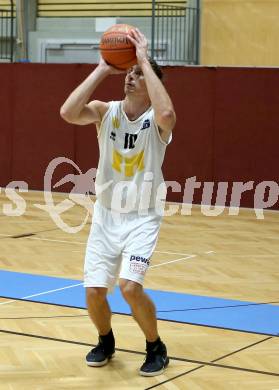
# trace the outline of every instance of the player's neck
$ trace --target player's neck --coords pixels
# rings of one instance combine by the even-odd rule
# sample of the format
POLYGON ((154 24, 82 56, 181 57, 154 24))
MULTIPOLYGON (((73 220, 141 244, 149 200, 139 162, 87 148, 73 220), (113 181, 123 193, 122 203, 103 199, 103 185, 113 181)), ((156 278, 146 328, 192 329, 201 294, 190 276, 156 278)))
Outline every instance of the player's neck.
POLYGON ((130 120, 135 120, 145 112, 147 111, 151 104, 150 100, 148 98, 140 96, 135 96, 129 97, 131 96, 126 96, 123 102, 123 109, 130 120))

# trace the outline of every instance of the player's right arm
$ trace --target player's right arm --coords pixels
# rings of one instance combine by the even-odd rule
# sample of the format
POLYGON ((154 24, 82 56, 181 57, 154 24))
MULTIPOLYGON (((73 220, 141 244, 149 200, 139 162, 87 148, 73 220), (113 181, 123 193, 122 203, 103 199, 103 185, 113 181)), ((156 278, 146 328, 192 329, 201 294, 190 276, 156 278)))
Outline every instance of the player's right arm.
POLYGON ((61 107, 60 112, 61 117, 66 121, 73 124, 84 125, 94 123, 98 126, 101 122, 104 115, 108 108, 108 103, 96 100, 89 102, 91 96, 99 84, 109 75, 118 73, 120 72, 110 66, 101 58, 100 62, 93 72, 72 92, 61 107))

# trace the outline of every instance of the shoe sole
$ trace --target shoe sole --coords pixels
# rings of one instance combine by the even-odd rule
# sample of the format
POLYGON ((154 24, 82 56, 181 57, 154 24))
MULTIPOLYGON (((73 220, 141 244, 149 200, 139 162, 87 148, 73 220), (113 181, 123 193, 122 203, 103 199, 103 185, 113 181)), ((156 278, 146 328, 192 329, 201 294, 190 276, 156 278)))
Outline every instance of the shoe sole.
POLYGON ((139 372, 141 376, 150 377, 160 375, 164 372, 167 367, 169 363, 169 358, 167 358, 164 366, 160 371, 152 372, 145 372, 140 370, 139 372))
POLYGON ((101 367, 107 364, 109 361, 110 360, 114 357, 114 354, 113 354, 104 360, 100 362, 92 362, 86 361, 86 364, 91 367, 101 367))

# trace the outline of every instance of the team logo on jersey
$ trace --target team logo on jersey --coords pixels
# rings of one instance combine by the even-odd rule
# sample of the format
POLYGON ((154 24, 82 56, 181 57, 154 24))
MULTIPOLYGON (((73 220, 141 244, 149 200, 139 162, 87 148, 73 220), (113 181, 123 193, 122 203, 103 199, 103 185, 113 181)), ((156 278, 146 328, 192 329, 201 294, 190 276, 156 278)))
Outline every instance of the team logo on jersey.
POLYGON ((146 129, 150 127, 150 121, 151 120, 148 119, 144 120, 144 121, 140 130, 142 130, 146 129))
POLYGON ((119 119, 115 116, 113 116, 112 119, 112 124, 115 129, 118 129, 120 127, 120 123, 119 119))
POLYGON ((137 171, 139 172, 143 170, 144 168, 144 150, 130 157, 124 156, 114 149, 113 152, 112 161, 113 159, 112 167, 117 171, 121 173, 122 172, 124 173, 126 177, 132 177, 137 171))
POLYGON ((111 138, 114 142, 116 138, 116 133, 112 131, 110 135, 110 140, 111 138))

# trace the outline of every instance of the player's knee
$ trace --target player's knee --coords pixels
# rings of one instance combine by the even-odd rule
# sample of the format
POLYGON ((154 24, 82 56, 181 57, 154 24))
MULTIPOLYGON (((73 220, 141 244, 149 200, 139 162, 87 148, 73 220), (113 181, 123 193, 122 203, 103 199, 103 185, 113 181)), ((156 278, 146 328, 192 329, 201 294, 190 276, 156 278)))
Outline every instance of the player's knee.
POLYGON ((107 288, 99 287, 87 287, 86 290, 87 301, 92 302, 101 302, 105 300, 106 298, 107 292, 107 288))
POLYGON ((141 285, 135 282, 121 279, 123 280, 120 280, 119 285, 121 292, 125 300, 129 303, 134 301, 138 301, 142 295, 143 294, 143 290, 141 285))

